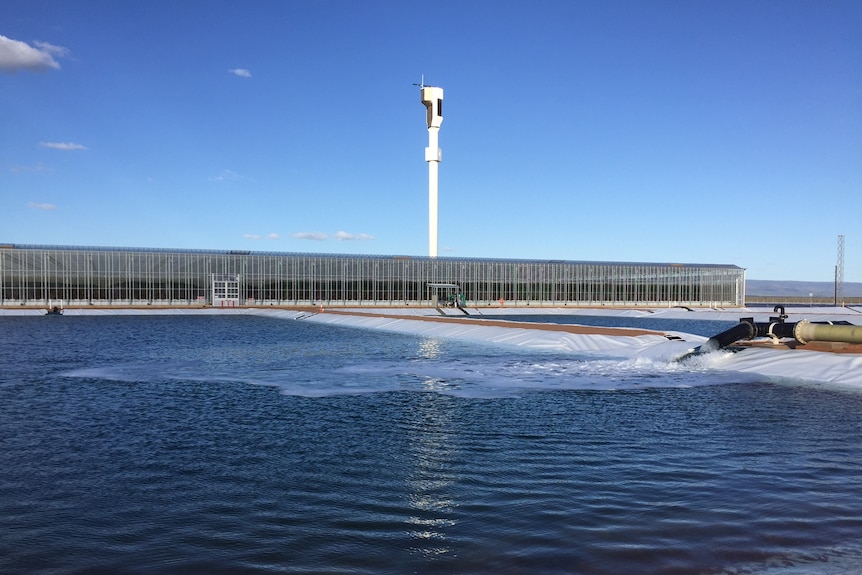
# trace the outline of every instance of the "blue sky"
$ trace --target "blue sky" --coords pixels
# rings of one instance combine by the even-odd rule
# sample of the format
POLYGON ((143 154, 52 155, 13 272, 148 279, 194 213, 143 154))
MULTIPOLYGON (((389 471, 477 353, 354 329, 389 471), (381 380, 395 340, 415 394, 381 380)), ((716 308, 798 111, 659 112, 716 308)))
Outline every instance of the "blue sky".
POLYGON ((747 268, 750 279, 833 281, 838 235, 845 234, 845 281, 862 282, 862 2, 854 1, 413 1, 60 1, 32 0, 0 3, 0 243, 410 255, 428 255, 427 128, 417 86, 421 78, 446 90, 440 136, 439 256, 734 264, 747 268))

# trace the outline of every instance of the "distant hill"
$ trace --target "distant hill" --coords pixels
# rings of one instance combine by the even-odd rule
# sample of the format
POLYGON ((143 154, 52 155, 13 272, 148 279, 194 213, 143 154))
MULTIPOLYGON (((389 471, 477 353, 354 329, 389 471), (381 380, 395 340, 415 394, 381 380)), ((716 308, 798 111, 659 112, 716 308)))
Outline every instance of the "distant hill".
MULTIPOLYGON (((746 283, 746 294, 750 296, 774 296, 797 297, 808 297, 810 293, 815 297, 833 297, 835 288, 833 282, 780 281, 776 280, 754 280, 748 279, 746 283)), ((844 282, 844 297, 862 297, 862 282, 844 282)))

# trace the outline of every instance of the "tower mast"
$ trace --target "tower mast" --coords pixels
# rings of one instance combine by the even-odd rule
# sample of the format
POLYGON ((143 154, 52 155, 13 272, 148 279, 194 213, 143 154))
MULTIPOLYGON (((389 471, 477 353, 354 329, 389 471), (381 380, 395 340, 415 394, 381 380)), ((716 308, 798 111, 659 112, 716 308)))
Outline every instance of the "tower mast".
POLYGON ((442 113, 443 89, 439 87, 425 86, 424 77, 420 85, 421 99, 426 108, 426 116, 429 138, 429 143, 425 150, 425 161, 428 162, 429 174, 429 256, 433 258, 438 256, 438 174, 439 164, 442 159, 442 151, 439 147, 438 142, 439 130, 443 120, 442 113))

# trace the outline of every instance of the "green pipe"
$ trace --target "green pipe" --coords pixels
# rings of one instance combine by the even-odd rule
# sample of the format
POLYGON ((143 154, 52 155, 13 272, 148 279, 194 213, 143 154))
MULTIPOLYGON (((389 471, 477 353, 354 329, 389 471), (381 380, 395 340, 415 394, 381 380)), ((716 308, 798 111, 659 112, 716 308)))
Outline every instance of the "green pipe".
POLYGON ((793 335, 796 340, 803 344, 812 341, 842 342, 849 343, 862 343, 862 326, 846 325, 814 324, 806 320, 802 320, 796 324, 793 330, 793 335))

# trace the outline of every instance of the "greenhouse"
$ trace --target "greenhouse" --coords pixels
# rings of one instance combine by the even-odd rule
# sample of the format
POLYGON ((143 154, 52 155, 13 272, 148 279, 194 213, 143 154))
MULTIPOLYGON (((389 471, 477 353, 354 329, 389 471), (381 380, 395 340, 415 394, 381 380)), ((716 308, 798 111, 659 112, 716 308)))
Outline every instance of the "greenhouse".
POLYGON ((663 263, 636 263, 434 257, 316 254, 232 251, 49 246, 0 244, 0 306, 221 306, 393 306, 438 305, 443 297, 453 297, 438 286, 456 287, 459 303, 470 307, 501 306, 742 306, 744 299, 744 269, 734 265, 663 263))

